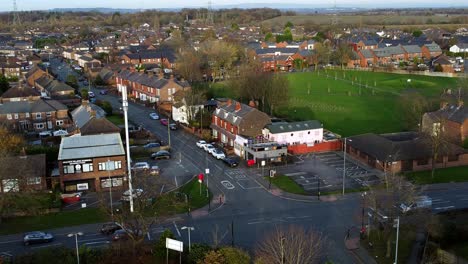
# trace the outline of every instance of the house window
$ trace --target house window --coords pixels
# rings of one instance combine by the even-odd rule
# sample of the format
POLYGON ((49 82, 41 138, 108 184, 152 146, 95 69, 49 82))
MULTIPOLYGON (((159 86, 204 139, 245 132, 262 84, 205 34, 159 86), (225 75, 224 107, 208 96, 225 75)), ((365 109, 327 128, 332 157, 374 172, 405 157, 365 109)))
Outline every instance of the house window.
POLYGON ((87 164, 82 164, 82 168, 83 172, 92 172, 93 170, 93 164, 91 163, 87 164))
POLYGON ((44 128, 44 124, 42 123, 37 123, 39 124, 35 124, 36 129, 40 129, 39 130, 44 128))
POLYGON ((18 192, 19 190, 19 183, 18 179, 5 179, 3 180, 2 181, 3 191, 4 193, 9 192, 18 192))
POLYGON ((117 169, 122 169, 122 161, 114 161, 114 168, 117 169))
POLYGON ((56 126, 62 126, 64 124, 63 120, 57 120, 56 122, 56 126))
POLYGON ((105 171, 106 169, 106 162, 101 162, 99 163, 98 164, 98 170, 101 171, 105 171))
POLYGON ((75 172, 74 165, 66 165, 62 168, 64 169, 64 174, 73 174, 75 172))
POLYGON ((36 119, 41 119, 42 118, 41 113, 36 113, 36 119))
POLYGON ((27 178, 27 185, 36 185, 41 184, 41 177, 31 177, 27 178))
POLYGON ((51 117, 52 116, 52 112, 47 112, 46 115, 46 117, 51 117))
POLYGON ((428 159, 419 159, 421 160, 417 160, 417 165, 421 166, 422 165, 427 165, 428 163, 428 159))
POLYGON ((15 120, 16 119, 20 118, 19 117, 19 116, 16 112, 14 115, 15 120))
POLYGON ((10 120, 12 119, 12 115, 11 114, 7 114, 7 119, 10 120))
POLYGON ((25 113, 25 117, 28 118, 30 117, 30 115, 27 111, 27 113, 25 113))

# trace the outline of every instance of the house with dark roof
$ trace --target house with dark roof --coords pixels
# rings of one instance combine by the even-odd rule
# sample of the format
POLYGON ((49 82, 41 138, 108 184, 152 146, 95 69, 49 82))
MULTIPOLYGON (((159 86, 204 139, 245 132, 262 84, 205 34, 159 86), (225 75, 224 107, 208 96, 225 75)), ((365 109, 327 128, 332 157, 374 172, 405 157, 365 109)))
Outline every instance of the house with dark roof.
MULTIPOLYGON (((432 150, 430 140, 421 133, 413 132, 403 132, 399 133, 383 134, 380 135, 371 133, 348 137, 346 152, 354 158, 372 167, 388 172, 416 171, 429 170, 432 168, 432 150)), ((439 156, 435 163, 436 168, 442 168, 468 165, 468 154, 466 150, 454 144, 448 143, 444 148, 439 151, 439 156)))
POLYGON ((25 101, 32 101, 40 99, 40 93, 36 90, 30 87, 24 87, 24 86, 20 84, 20 85, 13 87, 12 87, 5 92, 0 96, 0 103, 6 102, 25 101))
POLYGON ((67 97, 74 93, 76 91, 72 87, 65 83, 58 81, 54 79, 48 75, 44 75, 34 81, 34 86, 43 96, 47 96, 53 98, 57 98, 57 99, 65 96, 67 97))
POLYGON ((440 109, 436 111, 432 112, 428 112, 423 115, 422 120, 422 127, 423 131, 428 131, 429 133, 433 133, 435 129, 440 129, 442 128, 448 139, 457 144, 461 144, 468 139, 468 107, 464 106, 463 102, 461 101, 456 105, 451 105, 444 103, 440 109))
POLYGON ((119 91, 121 91, 123 87, 126 87, 128 93, 132 95, 139 100, 152 103, 170 102, 174 101, 174 95, 176 92, 190 89, 190 84, 183 79, 176 79, 172 74, 167 80, 162 74, 158 75, 135 72, 125 70, 116 74, 116 84, 119 91))
POLYGON ((424 58, 429 59, 436 57, 442 54, 442 51, 439 45, 433 42, 434 43, 429 44, 425 44, 421 47, 421 51, 424 58))
POLYGON ((293 145, 294 144, 314 144, 322 142, 323 138, 323 124, 316 120, 309 120, 311 121, 289 122, 277 122, 266 125, 262 131, 263 137, 269 140, 277 142, 281 144, 293 145))
POLYGON ((71 120, 68 115, 68 108, 61 103, 55 100, 48 100, 40 99, 33 101, 25 101, 5 102, 0 105, 0 122, 6 125, 9 130, 16 132, 36 132, 38 133, 43 131, 69 128, 72 124, 71 120))
POLYGON ((141 51, 133 53, 128 53, 121 56, 121 63, 129 63, 134 65, 139 64, 163 64, 165 68, 174 68, 175 64, 176 57, 174 51, 171 49, 162 49, 160 50, 149 50, 141 51))
POLYGON ((120 133, 120 128, 105 118, 97 118, 93 117, 85 124, 80 128, 80 133, 82 136, 87 135, 110 134, 115 133, 120 133))
POLYGON ((415 59, 421 59, 422 57, 422 53, 421 48, 417 45, 403 45, 402 48, 405 52, 405 60, 408 61, 412 61, 415 59))
POLYGON ((245 138, 254 138, 262 135, 262 130, 267 124, 271 123, 270 117, 266 114, 253 107, 232 100, 228 100, 226 105, 219 106, 214 112, 212 116, 212 121, 211 125, 213 138, 214 138, 220 141, 224 144, 231 147, 234 146, 234 141, 237 135, 239 135, 245 138))
POLYGON ((363 50, 359 50, 357 53, 360 58, 360 66, 364 68, 367 67, 372 66, 377 62, 377 58, 374 54, 372 50, 365 49, 363 50))
POLYGON ((87 101, 83 101, 81 105, 74 109, 71 113, 72 118, 76 129, 82 130, 80 129, 93 118, 102 119, 100 118, 105 118, 106 114, 106 112, 100 107, 87 101))
POLYGON ((45 190, 46 188, 46 154, 37 154, 35 155, 12 156, 0 158, 0 180, 0 193, 19 192, 25 192, 23 191, 31 192, 45 190))
POLYGON ((453 73, 454 73, 455 70, 454 69, 455 62, 450 60, 450 58, 443 54, 439 56, 434 58, 433 58, 432 62, 431 62, 434 69, 437 70, 437 67, 440 67, 442 71, 442 72, 453 73))

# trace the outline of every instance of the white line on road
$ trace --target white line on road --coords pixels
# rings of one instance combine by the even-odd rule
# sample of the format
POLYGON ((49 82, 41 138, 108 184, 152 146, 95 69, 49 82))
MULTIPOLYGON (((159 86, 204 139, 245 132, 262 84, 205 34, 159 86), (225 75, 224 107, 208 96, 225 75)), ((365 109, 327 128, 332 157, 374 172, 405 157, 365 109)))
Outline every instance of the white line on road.
POLYGON ((63 244, 61 243, 53 243, 55 244, 50 244, 41 246, 31 247, 31 249, 37 249, 41 248, 52 247, 60 246, 63 244))
POLYGON ((100 241, 107 240, 107 238, 97 238, 95 239, 79 240, 77 241, 80 243, 84 243, 94 241, 100 241))
POLYGON ((448 209, 455 208, 455 206, 449 206, 445 207, 439 207, 433 209, 435 210, 444 210, 448 209))
POLYGON ((177 176, 174 176, 175 183, 177 188, 178 188, 177 176))
POLYGON ((219 166, 220 165, 215 164, 215 168, 216 166, 219 170, 223 170, 224 169, 219 166))
POLYGON ((181 235, 176 223, 173 221, 173 224, 177 232, 179 237, 181 237, 181 235))
POLYGON ((433 202, 433 204, 438 204, 449 203, 452 201, 435 201, 437 202, 433 202))
POLYGON ((305 175, 308 173, 304 172, 297 172, 293 173, 288 173, 284 175, 286 176, 294 176, 305 175))
POLYGON ((107 240, 103 241, 93 242, 85 243, 85 245, 103 244, 108 244, 111 242, 107 240))

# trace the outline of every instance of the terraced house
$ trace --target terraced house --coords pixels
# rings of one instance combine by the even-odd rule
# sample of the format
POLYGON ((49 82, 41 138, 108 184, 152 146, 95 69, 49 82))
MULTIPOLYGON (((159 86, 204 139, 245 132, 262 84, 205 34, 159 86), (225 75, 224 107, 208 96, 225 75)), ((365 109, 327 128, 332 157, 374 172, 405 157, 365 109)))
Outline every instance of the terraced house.
POLYGON ((162 74, 158 75, 149 74, 134 72, 128 70, 124 70, 116 75, 116 82, 118 90, 121 91, 123 87, 127 87, 127 92, 139 100, 152 103, 169 102, 174 101, 174 94, 179 91, 184 91, 190 89, 190 86, 188 82, 182 79, 178 80, 171 75, 169 78, 164 78, 162 74))

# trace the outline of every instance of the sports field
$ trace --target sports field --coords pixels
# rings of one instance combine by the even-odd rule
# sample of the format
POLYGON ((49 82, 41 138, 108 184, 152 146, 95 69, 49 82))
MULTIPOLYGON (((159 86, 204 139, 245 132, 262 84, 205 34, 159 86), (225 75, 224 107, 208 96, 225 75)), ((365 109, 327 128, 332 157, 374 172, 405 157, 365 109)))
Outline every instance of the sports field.
POLYGON ((290 105, 277 110, 277 115, 293 120, 305 120, 316 119, 323 122, 325 128, 342 135, 347 136, 370 132, 385 133, 402 131, 404 126, 402 122, 401 109, 398 104, 400 95, 406 91, 417 91, 436 103, 440 95, 445 88, 455 88, 457 79, 451 78, 437 77, 356 71, 327 70, 327 71, 297 73, 287 74, 290 81, 290 105))

